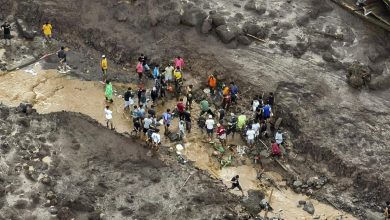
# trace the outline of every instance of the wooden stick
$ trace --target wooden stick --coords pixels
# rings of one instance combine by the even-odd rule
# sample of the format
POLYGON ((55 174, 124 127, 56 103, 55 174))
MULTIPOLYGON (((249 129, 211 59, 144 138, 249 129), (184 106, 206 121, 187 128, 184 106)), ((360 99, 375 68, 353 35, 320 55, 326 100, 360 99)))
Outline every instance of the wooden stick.
POLYGON ((257 139, 267 148, 265 149, 269 150, 268 146, 260 139, 257 139))
POLYGON ((190 178, 194 173, 191 173, 186 180, 179 190, 178 192, 180 192, 189 180, 190 178))
POLYGON ((246 36, 250 37, 261 42, 266 43, 266 41, 257 37, 254 36, 250 34, 246 34, 246 36))

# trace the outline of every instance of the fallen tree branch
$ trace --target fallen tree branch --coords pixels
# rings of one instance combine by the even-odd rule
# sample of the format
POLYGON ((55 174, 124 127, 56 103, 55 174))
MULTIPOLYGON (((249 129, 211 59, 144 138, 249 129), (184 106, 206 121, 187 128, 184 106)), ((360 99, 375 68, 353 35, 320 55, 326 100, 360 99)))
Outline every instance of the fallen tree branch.
POLYGON ((186 180, 179 190, 178 192, 180 192, 187 183, 192 175, 196 173, 196 171, 192 173, 191 173, 186 180))

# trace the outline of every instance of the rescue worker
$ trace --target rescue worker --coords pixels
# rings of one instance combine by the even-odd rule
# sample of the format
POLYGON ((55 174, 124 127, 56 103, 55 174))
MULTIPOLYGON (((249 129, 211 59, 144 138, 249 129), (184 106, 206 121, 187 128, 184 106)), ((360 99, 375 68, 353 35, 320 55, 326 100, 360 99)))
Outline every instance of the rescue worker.
POLYGON ((101 76, 102 82, 105 82, 107 78, 107 74, 108 64, 107 59, 105 55, 102 55, 101 63, 102 77, 101 76))
POLYGON ((3 29, 4 38, 5 42, 5 44, 9 43, 10 46, 11 42, 11 25, 5 21, 5 22, 2 26, 1 24, 1 29, 3 29))

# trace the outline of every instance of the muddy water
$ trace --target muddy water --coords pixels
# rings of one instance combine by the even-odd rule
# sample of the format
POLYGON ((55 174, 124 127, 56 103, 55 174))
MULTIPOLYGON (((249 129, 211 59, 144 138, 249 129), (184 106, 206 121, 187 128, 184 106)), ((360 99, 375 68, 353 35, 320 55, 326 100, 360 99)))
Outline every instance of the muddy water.
MULTIPOLYGON (((79 112, 88 115, 103 124, 105 119, 104 112, 104 107, 108 104, 113 111, 113 121, 115 127, 118 132, 129 132, 131 129, 131 124, 128 115, 123 112, 123 101, 117 92, 113 97, 114 103, 110 104, 105 102, 103 85, 99 82, 82 81, 58 74, 56 70, 42 70, 39 63, 28 68, 0 76, 0 100, 5 104, 12 106, 16 106, 23 102, 32 102, 39 113, 45 113, 61 111, 66 111, 79 112)), ((222 179, 230 187, 230 180, 235 174, 240 174, 240 182, 246 194, 249 189, 255 189, 269 192, 271 190, 263 188, 261 183, 257 179, 257 169, 251 165, 243 165, 236 167, 228 167, 220 169, 218 162, 210 156, 212 151, 210 144, 199 140, 205 140, 204 135, 199 130, 195 128, 192 134, 186 138, 185 148, 183 152, 189 160, 195 161, 195 165, 201 169, 208 170, 212 176, 222 179)), ((271 204, 275 211, 267 216, 272 216, 281 217, 285 219, 311 219, 314 217, 297 207, 298 200, 308 200, 310 199, 303 195, 296 194, 290 190, 284 190, 280 191, 275 189, 273 193, 271 204)), ((312 200, 316 211, 314 216, 320 216, 320 219, 333 219, 344 214, 329 206, 312 200)), ((281 176, 276 173, 267 172, 267 176, 271 177, 278 185, 283 185, 281 176)), ((117 89, 124 89, 130 85, 114 84, 114 95, 117 89)), ((356 219, 349 215, 343 215, 347 219, 356 219)), ((171 107, 175 102, 165 104, 171 107)), ((197 115, 196 106, 193 115, 197 115)), ((240 194, 240 191, 231 191, 234 193, 240 194)), ((161 110, 165 109, 165 105, 161 110)))

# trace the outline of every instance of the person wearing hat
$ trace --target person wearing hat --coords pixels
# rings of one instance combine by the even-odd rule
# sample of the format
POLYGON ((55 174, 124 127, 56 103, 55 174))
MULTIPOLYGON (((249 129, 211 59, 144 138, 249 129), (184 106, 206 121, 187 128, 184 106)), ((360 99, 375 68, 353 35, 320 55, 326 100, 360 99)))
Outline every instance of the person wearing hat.
POLYGON ((102 55, 101 63, 102 75, 102 82, 105 82, 107 78, 107 74, 108 64, 107 59, 105 55, 102 55))
POLYGON ((224 126, 219 123, 217 125, 217 134, 220 141, 223 147, 226 147, 227 143, 226 145, 226 132, 224 126))
POLYGON ((215 122, 213 119, 213 116, 211 115, 209 115, 208 118, 205 123, 208 137, 208 141, 211 141, 212 139, 213 133, 215 122))

